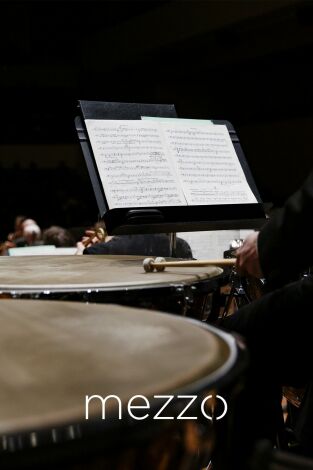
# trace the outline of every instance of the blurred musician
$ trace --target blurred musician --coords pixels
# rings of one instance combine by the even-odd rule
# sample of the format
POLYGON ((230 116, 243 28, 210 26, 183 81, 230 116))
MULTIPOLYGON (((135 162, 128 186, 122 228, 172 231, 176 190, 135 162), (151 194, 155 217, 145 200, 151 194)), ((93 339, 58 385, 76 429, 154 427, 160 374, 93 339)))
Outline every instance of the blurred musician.
POLYGON ((39 226, 35 220, 31 219, 27 219, 23 221, 22 226, 22 240, 20 243, 16 240, 15 242, 17 247, 18 246, 30 246, 34 245, 41 244, 40 239, 41 241, 41 230, 39 226))
MULTIPOLYGON (((97 223, 93 230, 86 231, 86 236, 77 245, 78 250, 77 254, 104 255, 122 255, 155 256, 170 257, 171 253, 170 240, 168 234, 147 234, 127 235, 109 236, 106 231, 105 227, 103 223, 97 223), (100 241, 96 234, 98 228, 104 229, 104 239, 100 241)), ((181 238, 177 238, 176 243, 176 256, 179 258, 192 258, 192 252, 188 243, 181 238)))
POLYGON ((7 255, 10 248, 19 247, 29 246, 42 244, 41 237, 41 230, 39 226, 35 220, 26 218, 25 216, 16 216, 14 224, 14 232, 9 234, 6 241, 0 245, 0 255, 7 255))
POLYGON ((66 229, 62 227, 58 226, 51 226, 43 231, 43 245, 53 245, 56 247, 75 247, 75 241, 73 237, 70 232, 66 229))
POLYGON ((28 217, 21 215, 19 215, 15 217, 14 224, 14 232, 10 233, 7 238, 8 241, 13 242, 14 242, 14 240, 21 238, 23 235, 23 223, 27 218, 28 217))
POLYGON ((313 171, 304 184, 267 223, 260 232, 249 236, 237 253, 237 268, 240 275, 248 274, 260 278, 265 276, 271 291, 261 298, 240 309, 232 316, 226 318, 223 324, 225 328, 238 332, 245 337, 251 356, 251 365, 240 412, 240 434, 236 443, 239 460, 245 452, 243 446, 250 445, 250 451, 256 439, 265 437, 274 439, 278 425, 282 385, 302 386, 309 384, 295 432, 303 453, 313 455, 313 399, 312 385, 313 377, 312 358, 313 336, 311 325, 313 314, 313 279, 309 276, 301 276, 304 270, 313 264, 313 237, 311 220, 313 213, 313 171))

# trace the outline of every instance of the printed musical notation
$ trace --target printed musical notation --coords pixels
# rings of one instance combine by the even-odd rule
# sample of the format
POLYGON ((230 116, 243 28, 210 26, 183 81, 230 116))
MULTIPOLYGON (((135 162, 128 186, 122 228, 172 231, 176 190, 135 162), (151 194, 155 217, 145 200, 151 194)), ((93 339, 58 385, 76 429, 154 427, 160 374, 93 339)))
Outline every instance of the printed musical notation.
POLYGON ((173 158, 188 204, 193 205, 222 204, 248 203, 257 202, 247 182, 227 129, 225 125, 201 126, 195 126, 176 123, 168 124, 160 123, 166 136, 167 143, 173 158))
POLYGON ((166 206, 253 203, 256 199, 247 182, 226 127, 221 125, 209 125, 164 121, 122 121, 86 120, 86 125, 99 173, 104 189, 109 208, 166 206))
POLYGON ((106 198, 110 208, 164 206, 186 205, 186 200, 178 182, 174 166, 165 149, 163 141, 156 126, 149 122, 144 123, 140 121, 116 121, 86 120, 86 124, 101 180, 105 191, 106 198))

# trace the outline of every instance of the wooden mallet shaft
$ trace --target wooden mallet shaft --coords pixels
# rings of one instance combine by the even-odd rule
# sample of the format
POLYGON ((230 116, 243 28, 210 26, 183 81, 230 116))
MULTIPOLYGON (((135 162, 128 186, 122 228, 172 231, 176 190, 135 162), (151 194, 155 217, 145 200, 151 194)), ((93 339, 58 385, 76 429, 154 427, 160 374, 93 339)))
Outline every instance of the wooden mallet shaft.
POLYGON ((224 267, 228 266, 232 267, 236 262, 235 258, 226 259, 204 260, 198 260, 176 261, 162 261, 161 258, 156 258, 155 260, 152 258, 146 258, 143 263, 143 266, 146 272, 151 272, 155 269, 158 271, 163 271, 167 267, 195 267, 218 266, 224 266, 224 267))

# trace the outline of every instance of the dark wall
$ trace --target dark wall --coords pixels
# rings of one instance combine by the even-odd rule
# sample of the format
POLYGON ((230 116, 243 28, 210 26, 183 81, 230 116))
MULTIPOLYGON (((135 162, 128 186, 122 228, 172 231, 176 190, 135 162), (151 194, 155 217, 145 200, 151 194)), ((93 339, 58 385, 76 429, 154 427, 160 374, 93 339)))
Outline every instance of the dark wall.
POLYGON ((0 198, 7 201, 1 217, 0 237, 10 229, 15 214, 24 213, 36 217, 44 225, 55 223, 80 225, 96 219, 97 209, 73 125, 77 99, 136 102, 174 103, 181 117, 229 119, 237 129, 249 163, 264 200, 280 204, 303 180, 312 164, 312 142, 313 128, 312 111, 313 3, 303 1, 187 1, 139 2, 105 1, 66 1, 11 2, 0 3, 1 26, 0 31, 0 198), (61 177, 62 171, 67 173, 67 178, 61 177))

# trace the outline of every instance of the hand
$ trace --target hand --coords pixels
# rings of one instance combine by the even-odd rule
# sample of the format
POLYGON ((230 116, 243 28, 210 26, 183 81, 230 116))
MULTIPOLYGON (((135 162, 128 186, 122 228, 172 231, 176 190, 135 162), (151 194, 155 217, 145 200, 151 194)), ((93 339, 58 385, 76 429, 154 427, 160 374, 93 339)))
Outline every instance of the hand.
POLYGON ((81 241, 76 243, 77 250, 76 255, 83 255, 84 249, 85 251, 85 246, 81 241))
POLYGON ((100 239, 99 239, 95 230, 87 230, 85 231, 85 235, 81 240, 83 244, 86 248, 91 246, 97 243, 99 243, 100 239))
POLYGON ((89 247, 100 242, 106 242, 112 239, 114 237, 107 236, 105 231, 104 230, 99 228, 100 229, 94 230, 90 229, 85 231, 85 236, 83 236, 82 240, 76 244, 77 248, 77 253, 75 253, 79 255, 83 254, 84 249, 89 247))
POLYGON ((236 251, 236 258, 237 256, 236 264, 236 268, 238 273, 243 276, 248 274, 257 278, 262 278, 263 276, 259 260, 258 249, 258 232, 254 232, 247 237, 244 241, 243 245, 236 251))
POLYGON ((5 255, 7 254, 7 250, 16 246, 13 242, 7 240, 7 241, 3 242, 5 243, 0 244, 0 255, 5 255))

